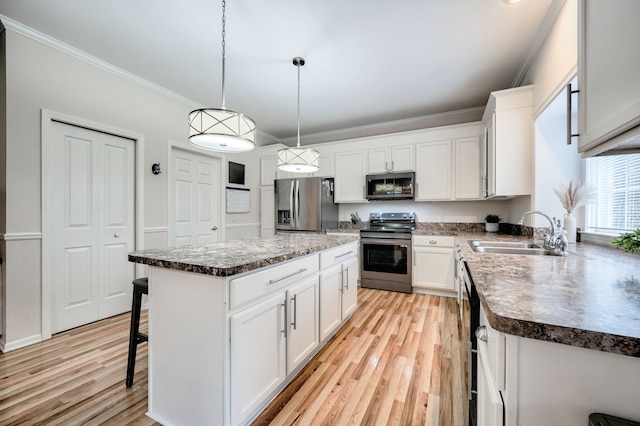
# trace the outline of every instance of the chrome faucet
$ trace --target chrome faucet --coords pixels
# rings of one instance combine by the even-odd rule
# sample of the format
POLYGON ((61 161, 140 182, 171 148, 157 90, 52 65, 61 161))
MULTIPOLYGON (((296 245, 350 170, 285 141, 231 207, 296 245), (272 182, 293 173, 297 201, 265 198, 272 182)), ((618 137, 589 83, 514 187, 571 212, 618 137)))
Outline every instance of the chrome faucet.
POLYGON ((553 219, 546 214, 540 211, 535 210, 533 211, 528 211, 522 214, 517 223, 522 226, 525 216, 533 214, 539 214, 546 218, 549 221, 551 230, 549 234, 545 233, 543 247, 551 250, 554 255, 566 255, 567 239, 562 230, 559 219, 555 224, 555 217, 553 219))

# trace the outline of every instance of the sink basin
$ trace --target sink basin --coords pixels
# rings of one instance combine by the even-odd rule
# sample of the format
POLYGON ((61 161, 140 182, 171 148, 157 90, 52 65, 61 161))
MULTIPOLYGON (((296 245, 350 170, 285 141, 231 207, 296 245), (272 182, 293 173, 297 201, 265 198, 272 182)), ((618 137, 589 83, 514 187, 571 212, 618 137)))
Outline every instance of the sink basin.
POLYGON ((542 248, 535 244, 528 242, 504 241, 489 241, 473 240, 468 241, 473 248, 478 247, 504 248, 542 248))
POLYGON ((503 254, 526 255, 551 255, 554 254, 550 251, 528 242, 517 242, 495 241, 484 241, 470 240, 469 243, 472 249, 477 252, 484 253, 503 254))

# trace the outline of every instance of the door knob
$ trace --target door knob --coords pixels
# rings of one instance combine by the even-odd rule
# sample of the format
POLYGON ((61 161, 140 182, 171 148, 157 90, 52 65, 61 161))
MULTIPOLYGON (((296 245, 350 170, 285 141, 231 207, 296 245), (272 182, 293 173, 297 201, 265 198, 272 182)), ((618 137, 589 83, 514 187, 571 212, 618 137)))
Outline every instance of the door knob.
POLYGON ((486 327, 487 326, 479 326, 475 331, 476 338, 479 340, 486 342, 488 341, 488 333, 486 327))
POLYGON ((117 233, 115 233, 114 236, 116 238, 118 238, 120 235, 117 233))
POLYGON ((212 231, 216 231, 218 229, 217 226, 213 226, 211 229, 212 231))

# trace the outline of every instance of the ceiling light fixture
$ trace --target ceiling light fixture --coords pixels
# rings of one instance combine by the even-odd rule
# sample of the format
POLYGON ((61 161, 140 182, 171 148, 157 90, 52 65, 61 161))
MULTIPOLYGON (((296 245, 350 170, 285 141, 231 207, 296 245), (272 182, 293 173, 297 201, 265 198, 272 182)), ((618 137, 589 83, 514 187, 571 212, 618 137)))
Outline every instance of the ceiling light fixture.
POLYGON ((188 116, 189 126, 189 141, 194 145, 208 150, 226 152, 245 152, 255 149, 256 125, 251 118, 243 114, 225 109, 225 31, 226 21, 225 16, 226 2, 222 0, 222 108, 205 108, 192 111, 188 116))
POLYGON ((278 164, 278 168, 284 171, 300 173, 311 173, 319 170, 319 152, 312 149, 304 149, 300 147, 300 67, 305 64, 305 60, 300 57, 294 57, 293 64, 297 67, 298 77, 297 110, 297 147, 282 149, 277 152, 278 164))
POLYGON ((513 4, 518 2, 521 0, 505 0, 503 1, 507 4, 513 4))

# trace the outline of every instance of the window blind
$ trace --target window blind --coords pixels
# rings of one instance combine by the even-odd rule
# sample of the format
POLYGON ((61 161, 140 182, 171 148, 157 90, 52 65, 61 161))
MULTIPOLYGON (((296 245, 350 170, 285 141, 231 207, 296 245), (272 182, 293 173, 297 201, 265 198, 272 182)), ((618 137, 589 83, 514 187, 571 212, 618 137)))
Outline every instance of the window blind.
POLYGON ((585 168, 585 181, 595 189, 596 197, 586 206, 585 219, 587 228, 596 231, 617 233, 635 230, 640 224, 640 154, 631 154, 629 155, 595 157, 586 159, 585 168))

